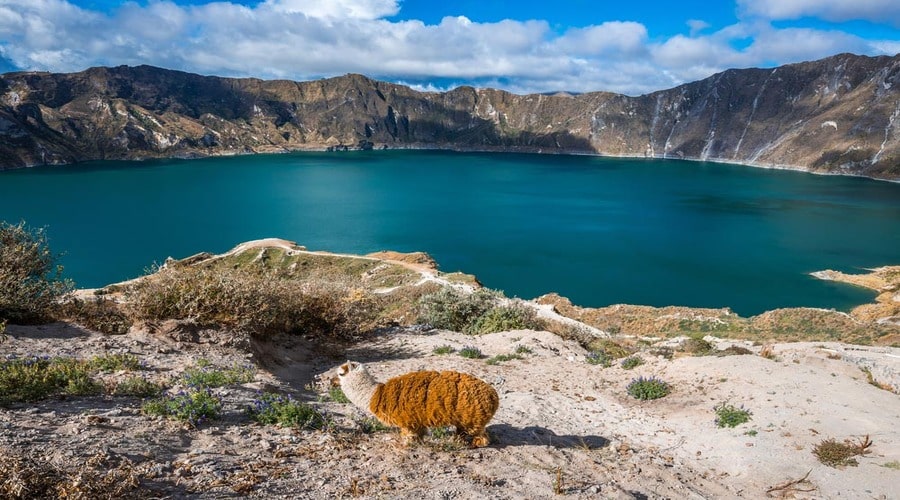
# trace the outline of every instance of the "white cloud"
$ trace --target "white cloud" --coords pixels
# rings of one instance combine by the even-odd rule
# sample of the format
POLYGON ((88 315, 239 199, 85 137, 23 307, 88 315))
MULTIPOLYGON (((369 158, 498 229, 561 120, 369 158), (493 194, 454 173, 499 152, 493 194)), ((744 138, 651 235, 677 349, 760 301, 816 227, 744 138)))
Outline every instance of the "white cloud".
POLYGON ((690 29, 690 36, 695 36, 699 33, 708 28, 712 26, 705 21, 696 19, 691 19, 686 22, 690 29))
POLYGON ((206 74, 302 80, 354 72, 388 80, 414 82, 422 89, 442 89, 453 83, 497 87, 520 93, 564 90, 581 92, 601 90, 635 94, 666 88, 732 67, 762 66, 814 59, 845 51, 868 54, 895 54, 900 40, 866 40, 843 32, 806 29, 775 29, 766 19, 745 20, 713 32, 703 21, 689 21, 692 34, 655 39, 642 23, 615 21, 556 32, 544 21, 476 22, 464 17, 448 17, 433 25, 414 20, 389 20, 401 4, 396 0, 268 0, 251 7, 221 1, 187 7, 164 0, 127 4, 109 14, 80 9, 63 0, 0 0, 0 55, 22 69, 77 71, 93 65, 147 64, 206 74))
POLYGON ((775 20, 794 19, 805 17, 815 17, 837 22, 851 20, 863 20, 900 26, 900 3, 896 0, 738 0, 739 7, 747 14, 756 15, 775 20))
POLYGON ((266 0, 264 4, 267 7, 277 11, 291 13, 301 13, 310 17, 321 18, 341 18, 378 19, 396 14, 399 10, 399 6, 396 0, 266 0))

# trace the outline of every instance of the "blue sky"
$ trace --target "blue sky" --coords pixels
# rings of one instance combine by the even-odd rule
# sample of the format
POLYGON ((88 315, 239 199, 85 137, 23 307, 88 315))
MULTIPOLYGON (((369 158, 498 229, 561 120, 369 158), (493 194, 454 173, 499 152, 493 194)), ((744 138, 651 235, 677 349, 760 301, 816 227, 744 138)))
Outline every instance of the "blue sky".
POLYGON ((900 52, 900 0, 833 0, 629 1, 575 0, 535 1, 460 0, 440 2, 429 0, 149 0, 0 0, 0 70, 78 71, 94 65, 147 64, 205 74, 306 80, 355 72, 428 90, 443 90, 464 84, 502 88, 516 93, 603 90, 636 95, 699 79, 729 68, 764 67, 816 59, 843 52, 871 55, 893 55, 900 52))

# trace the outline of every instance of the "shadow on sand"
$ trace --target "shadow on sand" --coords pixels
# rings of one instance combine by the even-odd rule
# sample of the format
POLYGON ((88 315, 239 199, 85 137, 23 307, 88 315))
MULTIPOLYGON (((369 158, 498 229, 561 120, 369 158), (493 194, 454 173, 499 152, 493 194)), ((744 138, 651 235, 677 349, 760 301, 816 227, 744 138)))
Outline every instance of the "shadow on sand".
POLYGON ((517 428, 507 424, 497 424, 488 426, 487 430, 491 440, 490 447, 503 448, 510 446, 537 445, 550 446, 556 448, 567 448, 596 449, 608 446, 610 441, 604 437, 591 435, 559 435, 547 428, 536 426, 530 426, 522 428, 517 428))

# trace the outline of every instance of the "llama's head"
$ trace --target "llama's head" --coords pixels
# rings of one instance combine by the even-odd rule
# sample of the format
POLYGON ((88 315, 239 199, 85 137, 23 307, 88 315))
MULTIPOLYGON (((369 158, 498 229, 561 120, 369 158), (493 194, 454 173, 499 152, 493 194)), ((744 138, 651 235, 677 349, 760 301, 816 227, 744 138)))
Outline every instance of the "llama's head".
MULTIPOLYGON (((341 386, 344 379, 354 372, 366 372, 365 367, 360 363, 347 360, 347 362, 339 366, 336 371, 336 376, 331 377, 331 386, 341 386)), ((335 373, 333 370, 331 373, 335 373)))

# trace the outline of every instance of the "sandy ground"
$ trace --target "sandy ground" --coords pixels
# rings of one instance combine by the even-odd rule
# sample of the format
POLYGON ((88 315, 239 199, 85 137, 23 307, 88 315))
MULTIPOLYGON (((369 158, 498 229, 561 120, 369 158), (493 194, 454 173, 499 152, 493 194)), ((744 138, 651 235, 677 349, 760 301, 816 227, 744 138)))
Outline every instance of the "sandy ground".
POLYGON ((226 401, 224 418, 193 430, 173 421, 141 415, 139 398, 106 396, 58 399, 0 409, 0 449, 50 458, 62 466, 73 466, 100 452, 111 462, 131 461, 143 477, 138 493, 149 497, 372 498, 546 498, 564 495, 579 498, 761 498, 782 495, 795 498, 900 498, 900 396, 870 384, 860 366, 867 367, 877 382, 900 384, 900 349, 825 343, 775 344, 773 360, 756 355, 664 358, 643 353, 644 364, 631 370, 587 364, 583 348, 547 332, 515 331, 475 337, 444 331, 392 330, 348 349, 323 346, 301 338, 280 338, 254 345, 252 352, 224 345, 223 337, 206 331, 199 334, 134 332, 121 336, 105 336, 62 324, 33 327, 9 326, 9 339, 0 345, 0 356, 40 354, 86 357, 106 353, 133 353, 148 363, 147 377, 169 379, 202 357, 219 366, 252 363, 259 366, 254 383, 215 389, 226 401), (366 414, 348 404, 319 401, 312 387, 345 359, 363 361, 379 380, 417 369, 452 369, 472 373, 497 387, 501 406, 487 430, 494 443, 476 451, 459 446, 452 439, 431 437, 406 449, 395 432, 361 432, 366 414), (329 430, 301 431, 251 424, 241 410, 263 389, 292 392, 306 398, 334 419, 329 430), (856 467, 832 468, 819 463, 811 450, 824 439, 860 439, 868 435, 874 444, 856 467), (632 378, 654 375, 672 384, 673 393, 656 401, 636 401, 625 392, 632 378), (520 345, 532 350, 521 359, 493 365, 452 354, 435 355, 435 346, 476 346, 487 356, 512 353, 520 345), (724 401, 752 410, 752 420, 731 430, 716 427, 713 406, 724 401), (805 476, 807 481, 785 490, 766 491, 805 476))

